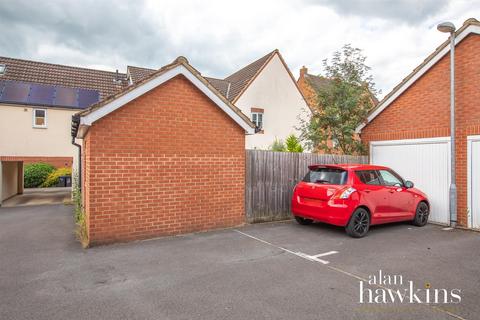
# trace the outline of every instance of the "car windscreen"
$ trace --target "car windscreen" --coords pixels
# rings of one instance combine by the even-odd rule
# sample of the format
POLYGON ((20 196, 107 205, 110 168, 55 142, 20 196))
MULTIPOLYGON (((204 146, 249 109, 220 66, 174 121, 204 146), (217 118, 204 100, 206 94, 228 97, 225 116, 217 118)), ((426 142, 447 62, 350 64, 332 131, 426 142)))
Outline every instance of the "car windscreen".
POLYGON ((305 182, 324 184, 342 185, 346 184, 348 174, 346 170, 335 168, 330 168, 321 167, 317 168, 311 168, 305 176, 303 180, 305 182))

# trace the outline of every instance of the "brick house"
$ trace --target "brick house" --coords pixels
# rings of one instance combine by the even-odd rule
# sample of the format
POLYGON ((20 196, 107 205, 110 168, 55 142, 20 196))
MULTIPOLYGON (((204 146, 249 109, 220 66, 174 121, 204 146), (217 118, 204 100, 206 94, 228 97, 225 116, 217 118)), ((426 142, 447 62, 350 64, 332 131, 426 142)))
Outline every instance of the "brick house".
POLYGON ((77 114, 72 121, 72 135, 82 140, 83 186, 83 199, 87 220, 88 233, 90 245, 120 241, 127 241, 238 225, 244 223, 245 145, 245 134, 253 134, 255 130, 253 123, 206 80, 182 56, 172 63, 156 71, 119 93, 77 114))
MULTIPOLYGON (((300 69, 298 81, 297 79, 297 84, 299 88, 306 100, 311 109, 313 110, 317 109, 319 104, 318 99, 318 95, 321 90, 326 88, 331 82, 330 79, 322 76, 310 74, 308 72, 308 68, 304 66, 300 69)), ((371 101, 374 107, 378 104, 378 101, 374 94, 370 93, 371 101)), ((334 147, 334 144, 331 140, 327 141, 327 145, 330 149, 334 147)), ((316 152, 321 153, 325 153, 325 150, 316 150, 316 152)))
MULTIPOLYGON (((429 196, 431 204, 431 221, 446 224, 450 223, 449 208, 450 162, 450 68, 449 39, 438 47, 431 55, 388 94, 368 116, 368 121, 357 128, 362 140, 369 145, 371 163, 384 164, 392 167, 407 179, 411 180, 429 196)), ((455 54, 456 77, 455 81, 456 91, 456 163, 458 199, 457 208, 457 222, 460 227, 480 228, 480 96, 480 60, 478 56, 480 49, 480 23, 474 19, 468 19, 456 33, 455 54)))

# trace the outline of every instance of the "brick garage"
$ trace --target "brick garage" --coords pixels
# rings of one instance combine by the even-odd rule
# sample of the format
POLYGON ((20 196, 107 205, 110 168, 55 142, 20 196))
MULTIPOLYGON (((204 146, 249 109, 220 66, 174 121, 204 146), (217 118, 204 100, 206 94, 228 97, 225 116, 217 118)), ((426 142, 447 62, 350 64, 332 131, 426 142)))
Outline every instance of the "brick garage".
MULTIPOLYGON (((401 83, 379 103, 378 108, 370 115, 368 123, 361 128, 361 138, 366 143, 377 141, 409 139, 420 139, 450 136, 450 56, 448 52, 448 42, 445 42, 401 83)), ((457 40, 455 60, 456 72, 456 154, 457 188, 458 192, 457 213, 458 226, 468 227, 469 223, 468 213, 472 211, 467 202, 467 136, 480 135, 480 93, 479 89, 480 79, 480 61, 477 56, 480 51, 480 23, 474 19, 468 19, 457 32, 457 40)))
POLYGON ((253 124, 204 80, 182 57, 128 90, 79 114, 77 137, 83 136, 83 193, 90 245, 140 239, 234 226, 244 223, 245 146, 245 132, 253 133, 253 124), (88 118, 99 112, 105 115, 87 126, 88 118), (138 96, 119 107, 118 102, 134 93, 138 96), (134 91, 143 90, 146 85, 154 87, 139 95, 134 91), (117 109, 104 111, 117 103, 117 109))

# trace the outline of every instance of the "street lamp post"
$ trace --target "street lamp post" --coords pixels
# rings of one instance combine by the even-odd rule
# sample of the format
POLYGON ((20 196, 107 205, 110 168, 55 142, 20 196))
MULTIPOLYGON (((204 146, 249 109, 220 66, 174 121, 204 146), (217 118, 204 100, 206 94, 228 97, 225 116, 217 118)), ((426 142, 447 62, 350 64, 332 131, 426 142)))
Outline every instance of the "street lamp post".
POLYGON ((449 192, 450 222, 450 227, 455 227, 457 222, 457 198, 456 175, 456 159, 455 136, 455 27, 453 23, 449 22, 443 22, 438 25, 437 28, 440 32, 450 33, 450 134, 451 138, 450 142, 451 148, 451 179, 449 192))

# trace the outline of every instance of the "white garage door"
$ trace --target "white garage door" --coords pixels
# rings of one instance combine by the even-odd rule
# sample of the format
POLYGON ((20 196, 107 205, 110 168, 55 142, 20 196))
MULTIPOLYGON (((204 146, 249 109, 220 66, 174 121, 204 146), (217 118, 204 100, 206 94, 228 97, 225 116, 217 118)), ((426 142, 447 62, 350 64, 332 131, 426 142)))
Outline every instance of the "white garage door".
POLYGON ((370 163, 378 165, 383 165, 391 168, 398 173, 406 180, 410 180, 414 182, 415 186, 427 194, 431 205, 431 211, 429 221, 438 223, 449 224, 449 195, 450 171, 449 167, 450 159, 450 139, 446 137, 444 138, 418 139, 406 140, 385 141, 371 142, 370 147, 370 163))
POLYGON ((473 228, 480 229, 480 136, 469 136, 468 139, 468 191, 469 215, 471 216, 471 220, 469 222, 473 228))

